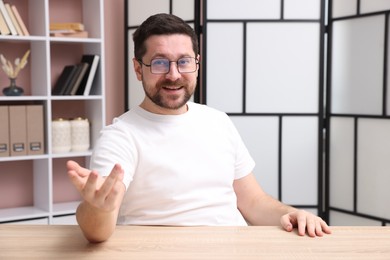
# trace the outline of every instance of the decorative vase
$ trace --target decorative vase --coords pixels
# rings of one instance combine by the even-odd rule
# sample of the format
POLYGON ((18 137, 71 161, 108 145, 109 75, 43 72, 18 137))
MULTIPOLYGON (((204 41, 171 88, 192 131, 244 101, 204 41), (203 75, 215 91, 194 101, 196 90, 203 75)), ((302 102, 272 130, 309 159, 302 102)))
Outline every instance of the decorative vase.
POLYGON ((23 88, 16 85, 16 78, 10 78, 10 86, 4 88, 3 90, 3 94, 6 96, 19 96, 23 95, 24 91, 23 88))

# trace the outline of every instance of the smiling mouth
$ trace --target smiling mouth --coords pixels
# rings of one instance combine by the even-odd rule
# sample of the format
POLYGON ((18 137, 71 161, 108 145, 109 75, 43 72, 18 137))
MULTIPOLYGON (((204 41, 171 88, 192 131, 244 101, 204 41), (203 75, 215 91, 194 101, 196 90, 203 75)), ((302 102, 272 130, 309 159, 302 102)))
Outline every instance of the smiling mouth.
POLYGON ((184 87, 180 86, 164 86, 163 89, 174 91, 174 90, 178 90, 184 87))

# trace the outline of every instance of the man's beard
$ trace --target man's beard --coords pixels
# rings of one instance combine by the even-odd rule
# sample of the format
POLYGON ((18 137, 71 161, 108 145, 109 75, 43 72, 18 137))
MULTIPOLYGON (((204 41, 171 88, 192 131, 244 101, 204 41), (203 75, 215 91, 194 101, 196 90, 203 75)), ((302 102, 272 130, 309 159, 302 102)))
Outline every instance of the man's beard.
POLYGON ((144 87, 146 96, 154 103, 159 106, 166 109, 171 109, 173 110, 178 109, 184 106, 190 99, 193 94, 194 90, 191 93, 190 91, 187 84, 184 83, 186 82, 178 81, 174 82, 170 81, 165 81, 163 82, 157 83, 153 90, 155 90, 155 92, 149 91, 149 89, 144 87), (166 86, 181 86, 182 90, 184 90, 184 96, 180 95, 181 96, 174 97, 171 95, 162 95, 161 93, 162 89, 166 86))

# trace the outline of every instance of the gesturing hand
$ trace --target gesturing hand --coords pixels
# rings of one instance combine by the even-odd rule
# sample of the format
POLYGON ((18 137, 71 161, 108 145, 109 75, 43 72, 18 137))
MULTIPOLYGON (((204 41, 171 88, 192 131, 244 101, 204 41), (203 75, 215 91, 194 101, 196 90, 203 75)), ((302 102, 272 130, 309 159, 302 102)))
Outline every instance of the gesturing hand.
POLYGON ((109 176, 105 178, 101 177, 98 173, 82 167, 77 162, 71 161, 67 161, 68 175, 74 185, 80 193, 84 200, 92 206, 100 210, 108 212, 119 208, 122 198, 124 188, 124 184, 122 183, 123 175, 123 170, 119 164, 116 164, 113 168, 109 176))

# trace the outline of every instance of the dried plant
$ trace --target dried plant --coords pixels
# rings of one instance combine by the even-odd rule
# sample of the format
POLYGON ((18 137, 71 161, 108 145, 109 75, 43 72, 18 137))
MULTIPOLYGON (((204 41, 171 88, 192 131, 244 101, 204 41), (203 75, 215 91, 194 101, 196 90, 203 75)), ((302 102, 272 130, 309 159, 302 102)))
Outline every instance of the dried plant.
POLYGON ((0 54, 0 58, 2 69, 6 74, 9 78, 16 78, 21 70, 26 66, 28 57, 30 53, 30 50, 27 50, 22 59, 18 58, 15 59, 14 64, 13 64, 8 60, 5 58, 3 54, 0 54))

